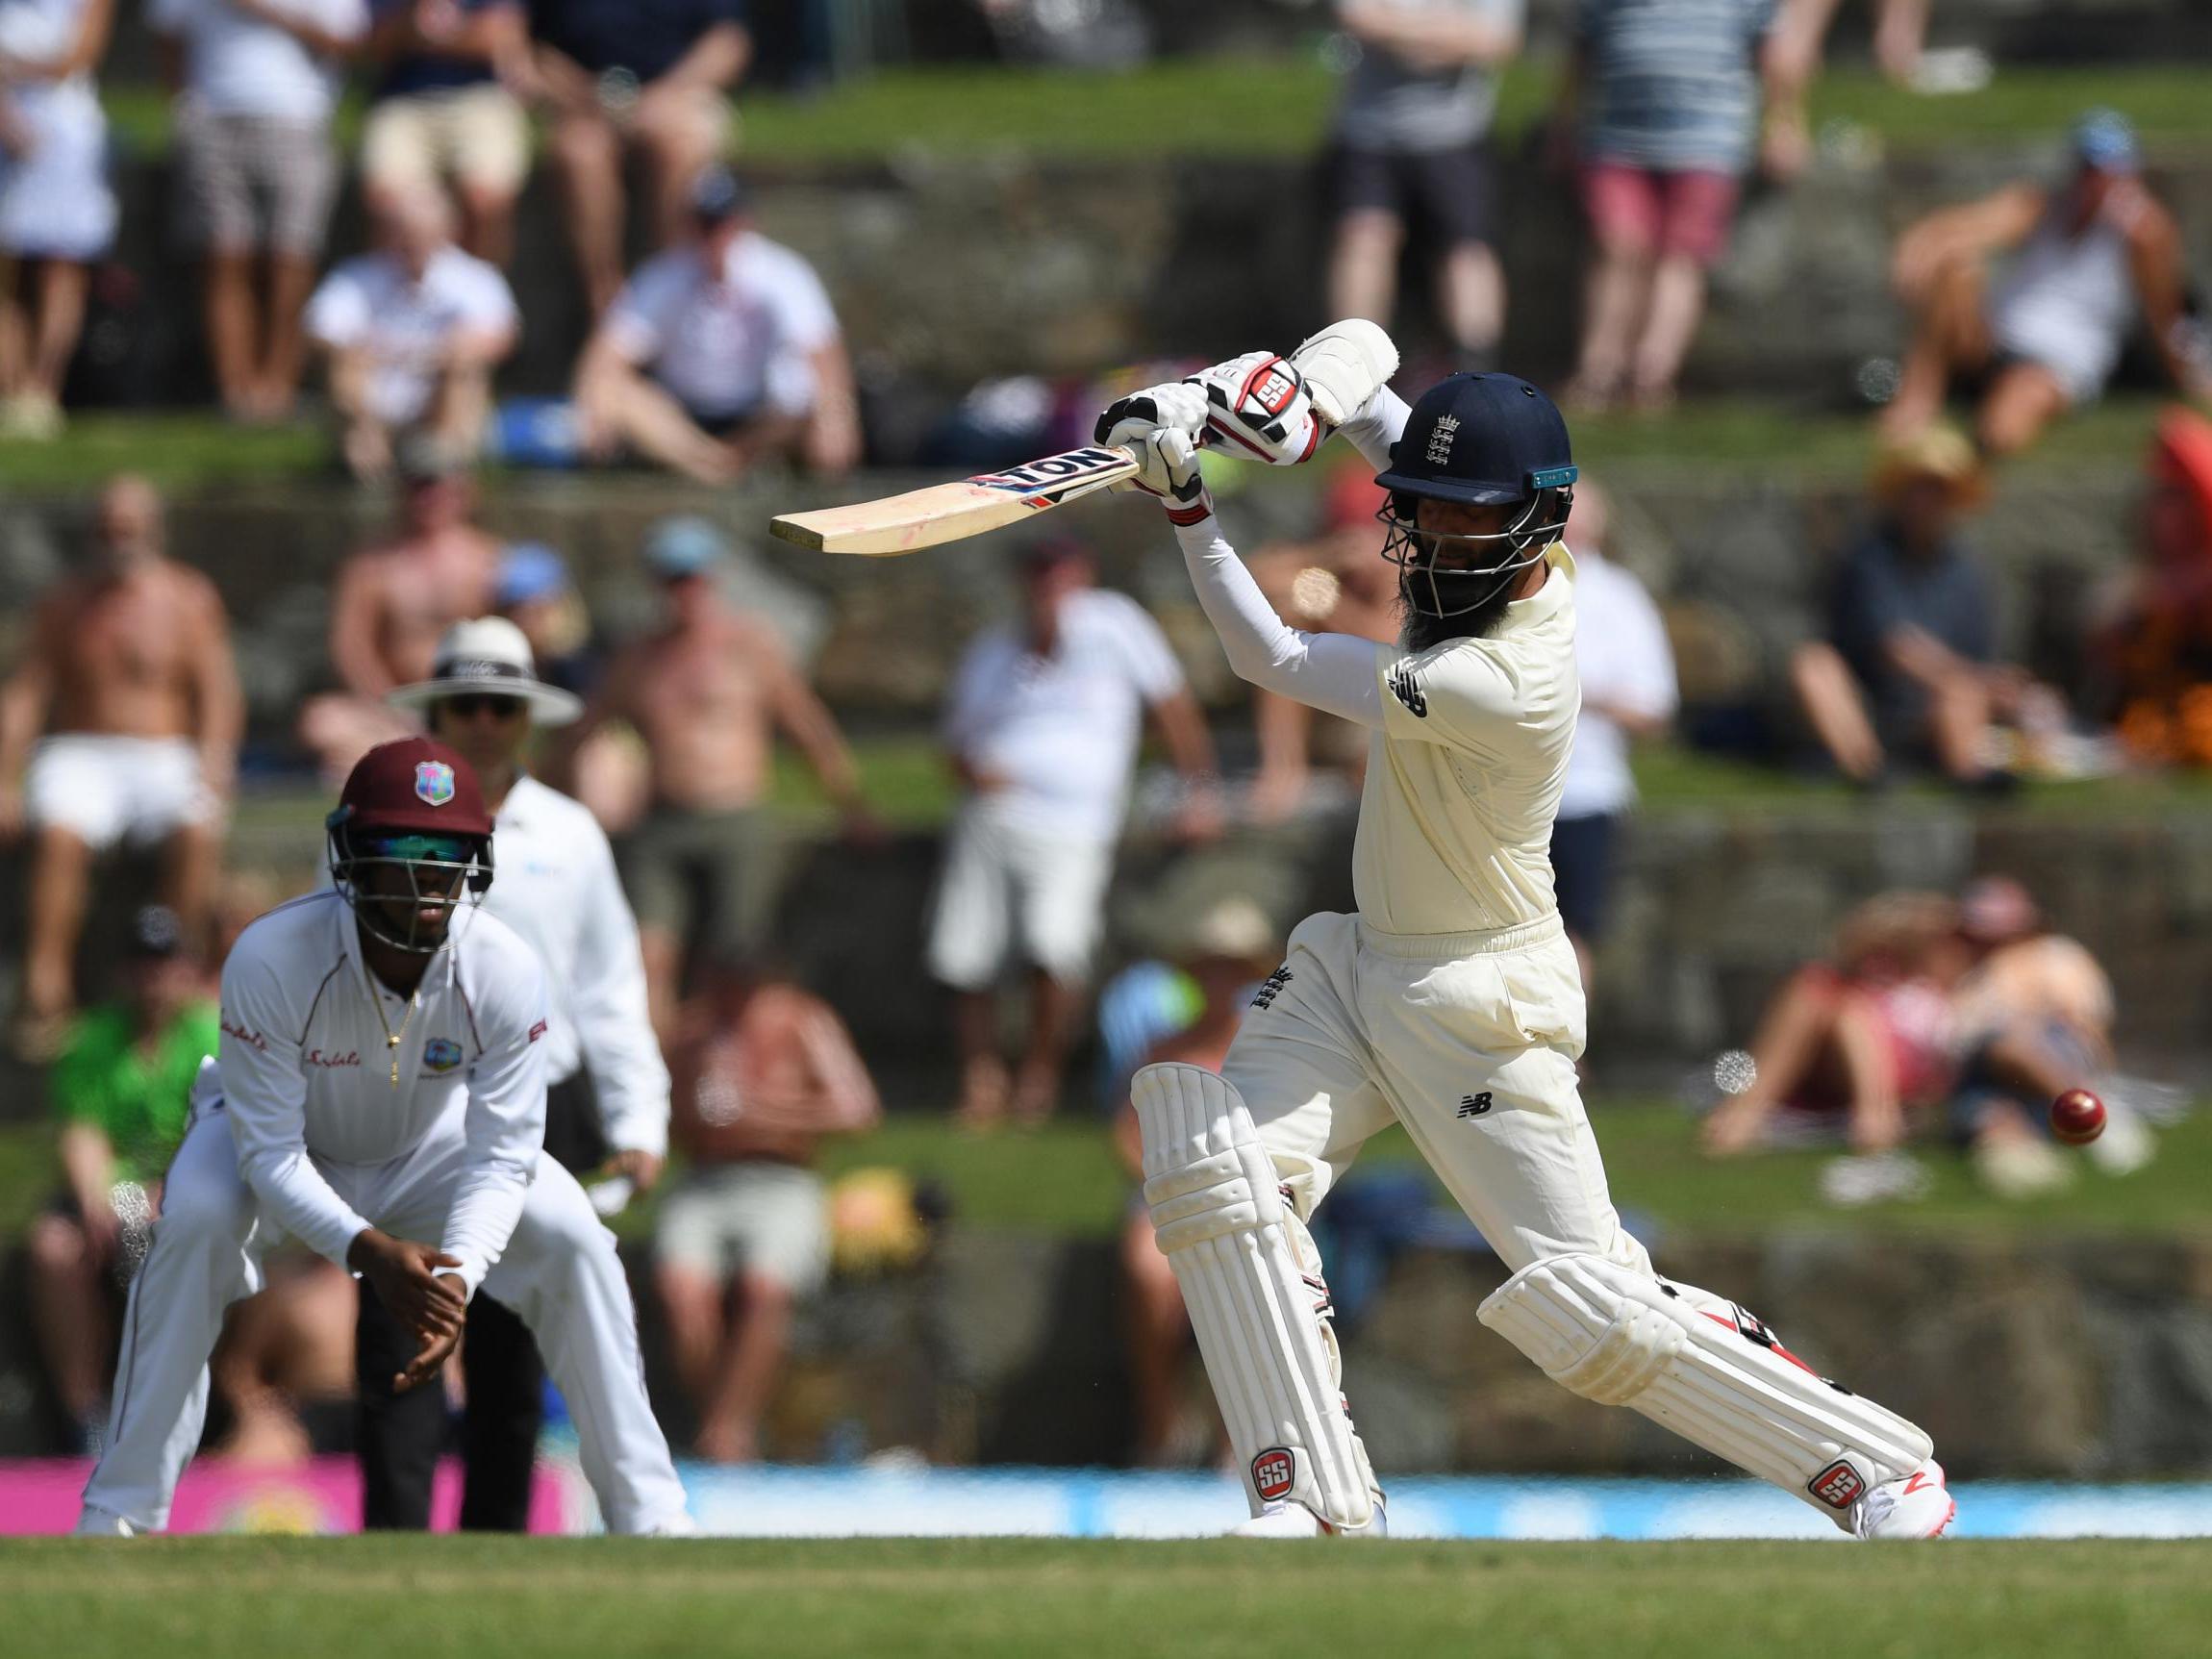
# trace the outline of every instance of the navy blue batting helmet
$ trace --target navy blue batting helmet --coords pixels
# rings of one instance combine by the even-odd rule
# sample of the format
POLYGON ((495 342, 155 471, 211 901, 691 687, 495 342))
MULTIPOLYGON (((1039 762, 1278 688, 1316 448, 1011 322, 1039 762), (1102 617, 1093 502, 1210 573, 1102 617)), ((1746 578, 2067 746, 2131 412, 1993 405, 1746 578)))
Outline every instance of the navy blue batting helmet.
POLYGON ((1526 381, 1502 373, 1457 373, 1437 384, 1417 402, 1377 483, 1392 494, 1387 519, 1392 531, 1383 552, 1401 567, 1401 591, 1408 605, 1432 616, 1454 616, 1481 609, 1502 592, 1512 577, 1543 556, 1565 523, 1577 473, 1564 418, 1549 398, 1526 381), (1499 532, 1473 535, 1421 532, 1415 522, 1421 498, 1472 506, 1521 506, 1499 532))

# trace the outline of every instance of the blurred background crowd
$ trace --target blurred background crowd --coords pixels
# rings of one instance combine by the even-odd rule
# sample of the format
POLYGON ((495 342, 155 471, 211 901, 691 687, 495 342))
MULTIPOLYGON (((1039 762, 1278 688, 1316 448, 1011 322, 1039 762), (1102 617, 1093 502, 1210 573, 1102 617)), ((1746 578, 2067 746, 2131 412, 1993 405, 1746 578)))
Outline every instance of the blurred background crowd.
MULTIPOLYGON (((673 1091, 673 1162, 620 1169, 657 1387, 678 1439, 708 1460, 816 1459, 919 1444, 934 1456, 1202 1463, 1216 1452, 1173 1285, 1142 1219, 1125 1081, 1149 1057, 1217 1064, 1300 914, 1349 905, 1346 846, 1366 745, 1348 727, 1229 681, 1162 538, 1134 509, 1074 509, 1036 535, 835 570, 765 540, 767 515, 1024 461, 1078 442, 1112 391, 1358 314, 1398 334, 1409 392, 1450 368, 1506 366, 1554 387, 1588 460, 1573 512, 1584 708, 1552 857, 1593 1002, 1592 1101, 1640 1227, 1757 1226, 1810 1212, 2103 1215, 2187 1199, 2212 888, 2197 782, 2212 741, 2211 35, 2190 5, 1941 0, 1241 0, 1202 18, 1136 0, 0 0, 0 791, 9 1053, 0 1143, 0 1451, 83 1448, 103 1422, 116 1313, 214 1023, 213 974, 253 916, 318 880, 320 803, 367 746, 424 726, 580 799, 612 839, 673 1091), (1031 1367, 1051 1390, 1116 1379, 1099 1423, 978 1428, 979 1361, 897 1289, 1037 1275, 992 1239, 1088 1240, 1050 1271, 1112 1341, 1031 1367), (2093 1166, 2048 1140, 2045 1102, 2092 1080, 2115 1111, 2093 1166), (558 696, 451 690, 459 658, 495 661, 558 696)), ((341 1271, 302 1256, 236 1316, 215 1367, 221 1445, 251 1460, 352 1445, 354 1295, 341 1271)), ((1302 625, 1390 638, 1398 625, 1371 482, 1332 455, 1295 477, 1219 467, 1215 489, 1278 608, 1302 625)), ((1403 1253, 1482 1247, 1387 1159, 1324 1217, 1344 1317, 1358 1320, 1403 1253)))

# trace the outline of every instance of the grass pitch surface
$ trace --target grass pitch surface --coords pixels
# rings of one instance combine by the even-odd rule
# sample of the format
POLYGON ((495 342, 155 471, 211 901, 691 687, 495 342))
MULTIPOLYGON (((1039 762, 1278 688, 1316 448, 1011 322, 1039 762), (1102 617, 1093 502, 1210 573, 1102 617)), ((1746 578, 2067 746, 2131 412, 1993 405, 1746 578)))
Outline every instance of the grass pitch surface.
POLYGON ((22 1541, 0 1545, 0 1596, 10 1655, 265 1659, 413 1659, 649 1655, 1072 1655, 1483 1654, 1519 1659, 1685 1655, 1707 1659, 1772 1659, 1777 1652, 1844 1653, 1858 1658, 2201 1654, 2212 1613, 2212 1543, 1957 1543, 1930 1548, 1808 1544, 1509 1545, 1396 1543, 1383 1546, 919 1541, 794 1543, 439 1539, 22 1541))

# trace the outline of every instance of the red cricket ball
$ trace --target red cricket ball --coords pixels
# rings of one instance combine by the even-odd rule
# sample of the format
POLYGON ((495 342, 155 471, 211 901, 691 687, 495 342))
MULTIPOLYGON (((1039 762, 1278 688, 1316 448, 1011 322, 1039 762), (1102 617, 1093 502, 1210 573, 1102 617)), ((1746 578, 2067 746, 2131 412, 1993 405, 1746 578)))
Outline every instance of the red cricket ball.
POLYGON ((2059 1141, 2072 1144, 2083 1144, 2097 1140, 2104 1130, 2107 1119, 2106 1108, 2096 1094, 2086 1089, 2074 1088, 2059 1093, 2050 1104, 2049 1117, 2052 1132, 2059 1141))

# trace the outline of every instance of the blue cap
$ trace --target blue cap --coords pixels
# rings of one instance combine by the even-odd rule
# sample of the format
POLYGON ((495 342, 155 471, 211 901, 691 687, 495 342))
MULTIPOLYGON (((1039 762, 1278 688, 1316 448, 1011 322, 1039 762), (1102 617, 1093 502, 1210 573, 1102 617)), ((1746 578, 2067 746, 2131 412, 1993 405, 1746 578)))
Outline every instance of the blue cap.
POLYGON ((742 184, 731 170, 719 164, 710 164, 699 172, 694 179, 690 192, 690 210, 698 218, 718 223, 742 214, 749 206, 748 195, 742 184))
POLYGON ((1552 401, 1532 384, 1503 373, 1457 373, 1437 384, 1414 405, 1401 436, 1392 449, 1392 465, 1375 479, 1386 490, 1472 505, 1492 505, 1527 500, 1540 490, 1571 485, 1578 475, 1563 417, 1552 401))
POLYGON ((566 591, 569 585, 566 567, 558 553, 540 542, 514 544, 504 552, 496 577, 494 603, 499 609, 554 596, 566 591))
POLYGON ((702 574, 724 562, 730 553, 729 543, 722 531, 707 519, 692 515, 661 519, 648 531, 643 547, 643 560, 654 574, 666 581, 702 574))
POLYGON ((2108 108, 2095 108, 2081 114, 2073 128, 2072 142, 2076 159, 2085 166, 2111 173, 2134 173, 2140 163, 2140 152, 2135 131, 2125 116, 2108 108))

